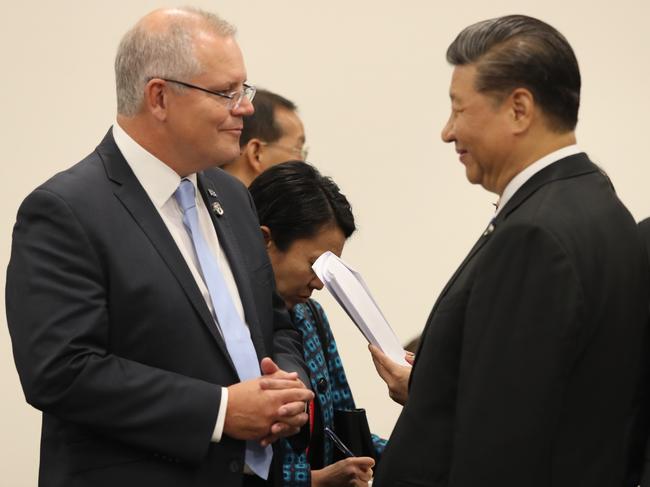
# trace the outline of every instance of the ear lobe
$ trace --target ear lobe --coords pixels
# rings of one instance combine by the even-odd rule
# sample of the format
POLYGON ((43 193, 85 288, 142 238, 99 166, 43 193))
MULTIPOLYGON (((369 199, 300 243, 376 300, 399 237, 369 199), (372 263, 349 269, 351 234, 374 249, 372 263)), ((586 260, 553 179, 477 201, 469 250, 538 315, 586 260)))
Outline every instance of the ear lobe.
POLYGON ((263 144, 260 140, 256 138, 252 138, 247 144, 245 149, 246 153, 246 158, 251 169, 256 176, 262 173, 264 169, 262 162, 263 144))
POLYGON ((266 246, 267 249, 270 249, 273 244, 273 242, 270 228, 268 226, 262 225, 260 227, 266 246))
POLYGON ((144 88, 144 101, 145 109, 151 113, 157 120, 164 121, 167 117, 167 100, 164 82, 156 79, 151 79, 144 88))
POLYGON ((510 96, 510 106, 512 119, 516 133, 520 133, 526 131, 532 122, 535 105, 533 95, 528 89, 523 88, 515 89, 510 96))

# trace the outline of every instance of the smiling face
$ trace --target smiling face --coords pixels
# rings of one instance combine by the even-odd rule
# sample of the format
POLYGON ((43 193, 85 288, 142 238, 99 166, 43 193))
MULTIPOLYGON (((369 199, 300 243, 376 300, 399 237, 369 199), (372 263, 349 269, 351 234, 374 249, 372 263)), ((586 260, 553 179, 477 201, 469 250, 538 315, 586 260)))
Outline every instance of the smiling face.
POLYGON ((311 267, 318 257, 326 251, 330 251, 340 257, 345 241, 345 237, 339 226, 328 224, 320 229, 318 233, 312 237, 295 240, 286 251, 279 250, 274 244, 271 237, 266 243, 276 280, 277 290, 289 309, 293 308, 296 304, 306 302, 314 289, 320 290, 323 286, 311 267))
POLYGON ((450 117, 442 131, 443 142, 454 143, 461 162, 465 165, 467 179, 474 184, 480 184, 487 190, 498 193, 503 190, 502 183, 504 175, 509 172, 509 157, 512 148, 511 125, 512 116, 508 103, 497 101, 494 97, 479 92, 475 90, 476 68, 473 64, 455 67, 452 77, 450 92, 452 108, 450 117))
MULTIPOLYGON (((167 131, 175 148, 177 159, 182 161, 190 173, 210 167, 223 165, 239 156, 239 139, 243 124, 242 117, 254 113, 254 107, 245 97, 237 109, 229 110, 227 106, 228 99, 193 89, 180 90, 170 83, 167 92, 167 131)), ((194 41, 194 53, 203 70, 201 74, 190 79, 182 81, 211 90, 228 93, 242 89, 246 78, 246 72, 241 52, 233 37, 222 37, 210 32, 202 31, 196 34, 194 41)))

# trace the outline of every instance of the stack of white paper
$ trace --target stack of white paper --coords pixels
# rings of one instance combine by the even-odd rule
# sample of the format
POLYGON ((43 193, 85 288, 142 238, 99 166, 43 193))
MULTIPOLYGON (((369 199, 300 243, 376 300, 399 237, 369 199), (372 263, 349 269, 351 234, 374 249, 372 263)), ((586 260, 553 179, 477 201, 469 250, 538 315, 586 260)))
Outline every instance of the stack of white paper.
POLYGON ((369 342, 379 348, 393 360, 401 365, 407 365, 404 356, 405 352, 398 339, 374 300, 360 274, 351 268, 333 253, 327 251, 316 260, 312 267, 327 289, 347 313, 369 342))

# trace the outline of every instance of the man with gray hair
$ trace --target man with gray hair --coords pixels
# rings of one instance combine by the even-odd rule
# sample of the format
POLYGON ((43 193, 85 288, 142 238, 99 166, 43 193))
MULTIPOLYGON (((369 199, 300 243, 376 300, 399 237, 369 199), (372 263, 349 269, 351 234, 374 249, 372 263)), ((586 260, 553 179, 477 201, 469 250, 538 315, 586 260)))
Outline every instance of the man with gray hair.
POLYGON ((43 412, 39 486, 250 486, 271 484, 272 443, 279 437, 295 435, 307 420, 306 403, 312 399, 299 336, 274 289, 274 279, 250 197, 244 186, 218 168, 238 156, 243 116, 253 113, 254 88, 246 84, 246 69, 231 25, 210 13, 186 8, 154 11, 140 20, 121 42, 115 62, 118 106, 117 121, 96 150, 75 166, 53 177, 26 197, 18 212, 7 276, 6 304, 15 360, 27 401, 43 412))
MULTIPOLYGON (((632 217, 617 197, 607 176, 574 144, 581 85, 577 59, 565 38, 552 26, 531 17, 513 15, 480 22, 465 28, 447 50, 447 59, 454 67, 451 83, 451 115, 442 132, 443 141, 454 144, 469 181, 500 196, 495 216, 441 294, 430 315, 410 375, 410 387, 390 394, 406 403, 379 465, 375 487, 441 486, 456 487, 622 487, 635 414, 647 313, 648 280, 647 261, 632 217)), ((377 350, 372 350, 378 370, 394 390, 405 383, 410 370, 391 362, 377 350)))

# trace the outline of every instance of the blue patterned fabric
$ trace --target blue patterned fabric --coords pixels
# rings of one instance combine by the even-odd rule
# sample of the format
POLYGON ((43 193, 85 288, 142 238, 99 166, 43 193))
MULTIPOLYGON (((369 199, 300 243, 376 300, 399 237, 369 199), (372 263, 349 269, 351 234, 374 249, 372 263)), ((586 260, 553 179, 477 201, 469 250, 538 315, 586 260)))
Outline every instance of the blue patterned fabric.
MULTIPOLYGON (((319 403, 324 426, 333 427, 333 415, 335 409, 355 409, 355 405, 338 350, 326 316, 321 306, 315 300, 310 300, 317 310, 325 329, 325 338, 328 343, 328 350, 329 362, 326 363, 325 356, 316 326, 315 319, 309 307, 305 304, 297 304, 290 313, 294 324, 300 331, 303 339, 305 361, 310 370, 311 386, 319 403), (318 390, 317 383, 320 378, 325 378, 329 386, 323 393, 318 390)), ((279 447, 282 463, 283 487, 306 487, 311 485, 311 472, 307 457, 305 452, 295 453, 286 440, 281 440, 279 447)), ((323 465, 330 465, 333 460, 333 445, 330 439, 325 436, 323 465)), ((384 450, 387 441, 375 435, 371 435, 378 455, 384 450)))

